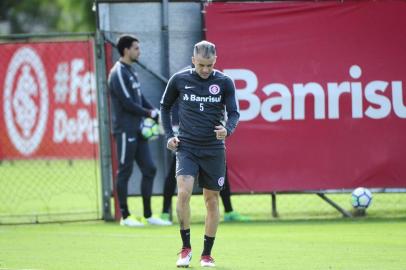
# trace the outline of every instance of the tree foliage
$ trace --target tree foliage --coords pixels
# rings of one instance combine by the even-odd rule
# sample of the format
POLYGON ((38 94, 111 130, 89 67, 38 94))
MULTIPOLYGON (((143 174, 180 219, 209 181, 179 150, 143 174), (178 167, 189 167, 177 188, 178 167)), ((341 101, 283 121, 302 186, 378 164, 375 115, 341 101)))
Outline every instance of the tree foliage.
POLYGON ((56 32, 91 32, 95 31, 95 14, 92 10, 93 0, 0 0, 0 21, 5 21, 10 23, 10 33, 33 33, 56 32))

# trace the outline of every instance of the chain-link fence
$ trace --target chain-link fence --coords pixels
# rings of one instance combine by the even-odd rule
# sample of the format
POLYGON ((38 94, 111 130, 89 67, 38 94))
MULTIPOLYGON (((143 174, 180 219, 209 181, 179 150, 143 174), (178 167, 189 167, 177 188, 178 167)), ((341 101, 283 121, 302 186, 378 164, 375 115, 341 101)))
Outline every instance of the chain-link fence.
MULTIPOLYGON (((96 104, 93 56, 94 52, 92 36, 83 36, 75 39, 59 36, 50 38, 35 38, 3 39, 1 44, 0 81, 2 88, 0 100, 3 115, 0 121, 0 138, 1 142, 0 155, 0 223, 42 222, 93 219, 101 218, 100 193, 100 177, 98 163, 98 134, 96 116, 96 104)), ((273 197, 269 194, 238 194, 231 197, 232 207, 237 211, 256 220, 303 218, 324 218, 339 217, 343 215, 315 194, 277 194, 273 197)), ((367 212, 368 216, 377 217, 406 217, 406 194, 400 191, 381 193, 386 190, 373 190, 373 201, 367 212)), ((168 168, 164 163, 165 147, 155 141, 155 160, 160 170, 155 180, 152 204, 154 213, 159 214, 162 210, 162 197, 164 177, 168 168)), ((326 195, 346 211, 351 212, 350 191, 326 195)), ((205 211, 201 195, 195 195, 192 199, 193 220, 197 222, 203 221, 205 211)), ((130 206, 136 213, 140 213, 142 202, 138 196, 130 198, 130 206)), ((136 171, 130 182, 132 193, 137 196, 140 178, 136 171)), ((150 77, 143 76, 144 84, 151 86, 150 79, 158 80, 151 72, 141 67, 136 67, 150 77)), ((116 54, 110 61, 117 59, 116 54)), ((174 209, 176 197, 172 204, 174 209)), ((161 93, 159 88, 155 94, 161 93)))
POLYGON ((98 136, 96 112, 96 91, 93 40, 92 34, 82 35, 55 35, 29 36, 19 35, 2 37, 0 45, 0 79, 1 91, 0 100, 2 115, 0 123, 0 223, 14 223, 96 219, 101 218, 100 209, 100 191, 98 161, 98 136))

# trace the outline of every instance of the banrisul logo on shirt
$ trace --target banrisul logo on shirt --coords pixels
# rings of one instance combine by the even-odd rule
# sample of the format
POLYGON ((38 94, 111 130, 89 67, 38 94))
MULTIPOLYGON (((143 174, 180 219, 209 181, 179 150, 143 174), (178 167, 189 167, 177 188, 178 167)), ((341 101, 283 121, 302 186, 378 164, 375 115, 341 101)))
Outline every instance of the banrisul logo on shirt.
POLYGON ((209 92, 214 95, 216 95, 220 92, 220 88, 217 84, 213 84, 209 86, 209 92))
POLYGON ((187 95, 189 94, 186 93, 184 94, 183 95, 182 100, 186 101, 197 102, 217 103, 221 102, 221 95, 217 96, 198 96, 194 94, 187 95))

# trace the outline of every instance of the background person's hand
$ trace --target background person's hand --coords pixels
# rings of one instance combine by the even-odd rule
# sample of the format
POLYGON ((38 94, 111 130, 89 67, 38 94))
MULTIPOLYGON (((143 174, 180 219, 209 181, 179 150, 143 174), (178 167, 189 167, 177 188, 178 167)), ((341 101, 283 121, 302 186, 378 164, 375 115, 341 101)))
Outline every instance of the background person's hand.
POLYGON ((172 151, 176 151, 177 148, 179 144, 180 140, 176 137, 170 137, 172 138, 168 139, 167 144, 167 148, 172 151))
POLYGON ((151 110, 150 113, 150 117, 156 121, 158 124, 159 120, 159 115, 160 113, 158 109, 153 109, 155 110, 151 110))
POLYGON ((227 130, 221 125, 217 126, 214 127, 217 128, 213 131, 216 133, 216 138, 219 140, 224 140, 226 138, 227 134, 227 130))

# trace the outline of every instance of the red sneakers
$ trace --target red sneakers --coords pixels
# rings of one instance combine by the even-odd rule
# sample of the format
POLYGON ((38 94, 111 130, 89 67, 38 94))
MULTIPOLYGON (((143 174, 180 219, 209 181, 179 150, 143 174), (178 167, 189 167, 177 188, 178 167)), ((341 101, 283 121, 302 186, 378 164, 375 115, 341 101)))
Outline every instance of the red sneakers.
POLYGON ((176 265, 177 267, 188 268, 190 264, 192 257, 192 252, 191 248, 182 248, 182 249, 179 253, 179 257, 176 263, 176 265))
POLYGON ((201 256, 201 258, 200 263, 202 267, 215 267, 214 260, 210 255, 206 255, 208 256, 201 256))

